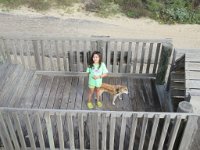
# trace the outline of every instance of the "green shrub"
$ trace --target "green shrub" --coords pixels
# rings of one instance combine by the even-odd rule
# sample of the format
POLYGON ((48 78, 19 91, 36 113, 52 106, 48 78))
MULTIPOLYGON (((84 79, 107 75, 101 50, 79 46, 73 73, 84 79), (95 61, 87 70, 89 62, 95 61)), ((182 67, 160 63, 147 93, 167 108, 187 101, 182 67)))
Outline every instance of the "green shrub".
POLYGON ((67 7, 71 6, 75 3, 79 3, 81 1, 79 0, 54 0, 54 4, 55 2, 57 6, 63 8, 63 7, 67 7))
POLYGON ((120 11, 119 5, 112 2, 108 2, 110 3, 103 3, 100 7, 99 11, 97 12, 99 16, 106 17, 115 15, 119 13, 120 11))
POLYGON ((86 11, 95 12, 101 17, 105 17, 114 15, 118 13, 123 13, 130 17, 134 18, 145 17, 149 17, 160 21, 166 23, 195 23, 200 24, 200 0, 0 0, 0 4, 2 4, 8 8, 15 8, 24 5, 39 11, 46 10, 54 6, 66 9, 66 7, 72 6, 75 3, 80 2, 84 4, 86 11))

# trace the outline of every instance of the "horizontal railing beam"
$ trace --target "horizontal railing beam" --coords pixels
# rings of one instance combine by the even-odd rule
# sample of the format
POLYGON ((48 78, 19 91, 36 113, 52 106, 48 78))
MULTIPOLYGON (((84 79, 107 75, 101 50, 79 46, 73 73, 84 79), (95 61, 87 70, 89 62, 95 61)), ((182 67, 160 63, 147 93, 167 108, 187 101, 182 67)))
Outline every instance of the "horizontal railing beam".
POLYGON ((56 113, 60 113, 58 114, 64 115, 67 113, 71 113, 72 115, 76 115, 79 113, 83 114, 83 116, 87 116, 89 112, 90 113, 98 113, 99 115, 104 114, 106 114, 106 117, 110 116, 111 114, 115 114, 116 117, 121 117, 119 116, 123 115, 126 117, 130 117, 134 114, 138 114, 137 115, 138 118, 142 118, 146 113, 148 117, 148 118, 152 118, 156 115, 159 115, 159 118, 165 118, 166 115, 170 115, 171 120, 172 119, 177 117, 176 116, 180 115, 181 119, 186 119, 188 115, 189 116, 200 116, 200 114, 194 113, 177 113, 159 112, 137 112, 131 111, 133 112, 115 111, 110 111, 92 110, 74 110, 56 109, 42 109, 18 108, 0 107, 0 112, 19 112, 19 111, 23 113, 29 112, 36 113, 36 112, 40 114, 40 113, 44 114, 43 113, 47 112, 51 115, 53 115, 56 113))
MULTIPOLYGON (((75 72, 59 71, 36 71, 35 73, 39 75, 57 76, 64 76, 75 77, 84 76, 82 77, 86 76, 84 77, 88 76, 88 73, 84 72, 75 72)), ((108 73, 108 76, 106 77, 123 77, 138 78, 151 78, 155 79, 156 75, 157 74, 140 74, 124 73, 108 73)))
POLYGON ((154 39, 142 39, 126 38, 114 38, 98 37, 99 38, 95 37, 40 37, 42 36, 38 37, 36 37, 30 36, 32 37, 26 36, 21 37, 17 35, 13 35, 11 36, 0 36, 0 39, 7 40, 7 39, 12 40, 81 40, 86 41, 84 40, 95 41, 99 40, 104 41, 110 41, 127 42, 146 42, 144 43, 148 42, 159 43, 172 42, 172 39, 168 38, 154 39))

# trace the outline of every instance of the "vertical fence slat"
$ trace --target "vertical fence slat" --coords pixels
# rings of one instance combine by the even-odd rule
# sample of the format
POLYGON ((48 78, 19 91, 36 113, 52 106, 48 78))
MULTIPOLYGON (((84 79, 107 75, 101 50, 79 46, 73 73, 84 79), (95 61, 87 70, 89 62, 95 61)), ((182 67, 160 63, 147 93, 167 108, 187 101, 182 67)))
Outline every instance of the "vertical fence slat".
POLYGON ((45 62, 44 49, 44 41, 42 40, 40 40, 41 49, 42 59, 42 70, 45 70, 46 66, 45 68, 45 62))
POLYGON ((44 139, 43 134, 41 123, 40 117, 38 113, 36 113, 36 123, 38 134, 40 146, 41 149, 45 149, 44 139))
POLYGON ((170 115, 166 115, 163 128, 162 131, 162 132, 159 143, 158 150, 162 150, 163 149, 163 145, 165 141, 166 136, 170 122, 170 115))
POLYGON ((101 47, 100 47, 102 50, 102 56, 103 58, 102 59, 105 64, 106 62, 106 48, 107 42, 105 41, 100 41, 101 47))
POLYGON ((76 40, 76 46, 77 60, 77 70, 75 70, 79 72, 81 68, 80 67, 81 62, 80 61, 80 47, 79 42, 80 41, 76 40))
POLYGON ((55 149, 54 141, 53 136, 52 127, 51 120, 49 112, 45 114, 45 118, 47 130, 48 137, 50 148, 50 149, 54 150, 52 149, 55 149))
POLYGON ((30 141, 31 147, 32 149, 36 150, 36 147, 34 138, 31 125, 28 113, 26 113, 25 116, 25 122, 27 129, 27 131, 29 136, 28 136, 30 141))
POLYGON ((23 40, 19 40, 19 44, 20 52, 21 61, 23 66, 26 67, 25 61, 24 58, 24 47, 22 41, 23 40))
POLYGON ((6 139, 3 134, 3 131, 0 127, 0 135, 3 146, 0 147, 4 147, 6 150, 10 150, 9 149, 6 139))
POLYGON ((50 61, 51 66, 50 64, 51 67, 51 71, 54 71, 54 68, 52 56, 52 47, 51 42, 52 41, 48 40, 49 48, 47 49, 50 61))
POLYGON ((111 45, 110 41, 108 41, 107 46, 107 68, 110 73, 111 71, 111 63, 110 65, 111 59, 111 48, 110 50, 111 45))
POLYGON ((123 67, 124 57, 124 44, 126 43, 122 42, 121 45, 121 49, 120 62, 120 67, 119 65, 120 69, 120 73, 123 73, 124 69, 123 67))
POLYGON ((59 112, 56 116, 57 125, 59 140, 59 148, 62 150, 64 150, 64 142, 63 129, 63 125, 61 115, 59 112))
POLYGON ((153 70, 153 74, 157 73, 156 72, 158 61, 158 59, 160 51, 161 43, 157 43, 157 45, 155 57, 154 65, 153 70))
POLYGON ((107 139, 107 118, 105 113, 103 114, 102 115, 102 150, 106 150, 107 148, 107 143, 106 145, 107 139))
POLYGON ((156 83, 159 84, 163 84, 165 83, 165 79, 166 75, 168 72, 167 72, 169 64, 170 58, 172 51, 172 44, 170 43, 163 43, 162 46, 162 50, 160 56, 159 63, 156 76, 156 83))
POLYGON ((139 146, 138 150, 142 150, 143 149, 145 140, 147 127, 148 123, 148 116, 146 113, 143 117, 142 129, 141 134, 139 145, 139 146))
POLYGON ((152 53, 153 47, 153 43, 150 43, 149 51, 147 63, 146 73, 150 73, 149 72, 151 61, 152 53))
POLYGON ((3 62, 5 62, 6 58, 5 49, 3 47, 3 40, 0 39, 0 54, 1 54, 3 58, 3 62))
POLYGON ((96 50, 97 50, 96 41, 97 43, 97 41, 93 39, 93 40, 90 41, 90 49, 92 52, 96 50))
POLYGON ((116 116, 113 114, 111 114, 110 119, 110 136, 109 145, 109 149, 112 150, 114 149, 114 142, 115 132, 116 120, 116 116))
POLYGON ((80 146, 80 150, 84 150, 85 149, 84 146, 85 148, 84 143, 84 129, 83 118, 83 114, 81 113, 78 114, 78 119, 79 133, 80 146))
POLYGON ((57 68, 58 66, 57 70, 60 71, 61 71, 61 66, 59 53, 58 44, 58 40, 56 40, 55 43, 55 47, 57 60, 57 68))
POLYGON ((72 118, 72 114, 71 113, 67 113, 67 123, 69 136, 70 144, 70 149, 75 149, 74 136, 74 131, 72 118))
POLYGON ((144 60, 146 47, 146 43, 143 43, 142 48, 141 56, 140 67, 139 73, 142 73, 143 72, 144 60))
POLYGON ((130 73, 131 66, 132 60, 131 61, 132 55, 132 42, 129 42, 128 48, 128 52, 127 56, 128 54, 127 58, 127 62, 126 73, 130 73))
MULTIPOLYGON (((9 149, 13 150, 14 149, 12 143, 11 142, 11 138, 10 137, 7 129, 5 124, 1 111, 0 114, 0 122, 2 125, 2 130, 5 134, 5 138, 7 139, 9 149)), ((5 146, 5 145, 4 144, 4 146, 5 146)))
POLYGON ((198 126, 197 122, 199 117, 197 116, 189 116, 187 119, 187 123, 185 128, 183 134, 180 145, 179 146, 179 150, 187 150, 189 149, 194 137, 196 132, 198 128, 198 126))
POLYGON ((17 137, 16 136, 14 129, 13 124, 11 121, 11 119, 9 113, 7 113, 5 117, 6 122, 8 126, 12 141, 13 141, 15 149, 19 150, 20 149, 17 137))
POLYGON ((27 50, 26 49, 27 53, 28 65, 29 70, 30 69, 32 68, 31 65, 31 55, 29 43, 27 40, 25 41, 27 50))
POLYGON ((177 134, 180 126, 181 120, 181 116, 180 115, 176 117, 176 119, 175 123, 171 132, 171 134, 169 138, 169 143, 168 150, 172 150, 174 145, 174 143, 176 139, 177 134))
POLYGON ((139 42, 136 42, 135 49, 134 57, 133 64, 133 73, 136 73, 137 59, 138 52, 139 46, 139 42))
POLYGON ((33 47, 35 60, 36 68, 36 69, 41 70, 41 64, 40 66, 41 62, 40 64, 40 58, 38 46, 38 41, 36 40, 32 40, 33 47))
POLYGON ((89 121, 90 125, 90 132, 89 130, 90 136, 90 149, 99 149, 98 138, 98 134, 99 130, 98 125, 98 113, 89 113, 89 117, 90 121, 89 119, 90 123, 89 121))
POLYGON ((63 57, 64 71, 68 71, 67 67, 67 63, 66 56, 67 58, 66 53, 67 55, 66 50, 66 44, 64 40, 62 42, 62 49, 63 57))
POLYGON ((152 150, 156 135, 159 121, 159 115, 156 114, 154 117, 153 125, 152 128, 151 132, 150 139, 148 147, 148 150, 152 150))
POLYGON ((87 48, 86 50, 87 42, 85 40, 83 43, 83 50, 84 60, 83 58, 84 64, 84 69, 82 70, 86 71, 88 59, 87 61, 87 48))
POLYGON ((121 126, 120 137, 119 150, 123 150, 124 148, 124 142, 126 127, 126 116, 124 115, 122 115, 122 121, 121 126))
POLYGON ((17 63, 17 54, 15 42, 16 41, 12 40, 12 46, 14 53, 13 52, 14 56, 14 62, 17 63))
POLYGON ((18 134, 21 146, 22 149, 26 149, 26 145, 22 130, 18 115, 15 113, 17 112, 13 113, 14 124, 15 124, 18 134))
POLYGON ((72 42, 73 41, 69 40, 69 44, 70 54, 70 71, 74 71, 74 70, 73 67, 74 69, 73 62, 73 55, 72 42))
POLYGON ((117 73, 118 72, 117 67, 117 62, 118 54, 117 41, 115 41, 114 44, 114 48, 113 53, 114 51, 113 62, 113 73, 117 73))
POLYGON ((11 57, 10 54, 10 49, 8 48, 7 41, 6 39, 3 39, 3 43, 5 51, 6 54, 9 62, 12 63, 11 57))
POLYGON ((129 146, 128 150, 133 150, 135 139, 136 129, 138 120, 137 115, 138 114, 133 114, 132 117, 132 124, 130 133, 130 137, 129 146))

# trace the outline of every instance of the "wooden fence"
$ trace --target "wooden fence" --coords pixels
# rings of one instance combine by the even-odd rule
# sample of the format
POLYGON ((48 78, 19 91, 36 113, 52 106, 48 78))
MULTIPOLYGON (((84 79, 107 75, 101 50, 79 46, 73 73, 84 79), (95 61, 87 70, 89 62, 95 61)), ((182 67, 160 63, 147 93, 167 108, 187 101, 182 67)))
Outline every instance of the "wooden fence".
POLYGON ((197 127, 197 121, 198 117, 193 114, 160 113, 134 112, 117 112, 95 111, 54 110, 42 109, 30 109, 4 108, 0 108, 0 136, 2 144, 1 146, 8 150, 17 149, 25 149, 29 148, 34 149, 38 148, 43 149, 47 148, 54 149, 90 149, 94 150, 101 149, 107 150, 108 149, 126 149, 131 150, 135 149, 142 150, 143 148, 148 150, 155 149, 161 150, 165 149, 170 150, 175 149, 184 150, 188 150, 197 127))
POLYGON ((166 68, 165 64, 168 65, 172 50, 172 45, 170 39, 156 40, 149 40, 127 39, 98 38, 59 38, 55 39, 51 38, 47 39, 37 38, 18 39, 0 37, 0 54, 4 60, 8 60, 12 63, 23 64, 25 67, 42 71, 60 71, 85 72, 89 59, 91 55, 92 51, 97 50, 102 52, 103 61, 105 62, 108 68, 109 72, 116 73, 123 73, 146 74, 156 74, 159 72, 163 72, 166 68))

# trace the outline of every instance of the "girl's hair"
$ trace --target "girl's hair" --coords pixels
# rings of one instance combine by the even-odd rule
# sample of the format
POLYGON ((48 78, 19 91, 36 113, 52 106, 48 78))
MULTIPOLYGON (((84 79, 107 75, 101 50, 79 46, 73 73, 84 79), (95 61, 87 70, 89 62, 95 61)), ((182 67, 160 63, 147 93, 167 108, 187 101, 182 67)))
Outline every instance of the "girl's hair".
POLYGON ((98 51, 94 51, 92 54, 92 55, 89 62, 89 68, 92 68, 93 66, 93 62, 94 64, 93 59, 94 55, 97 54, 99 57, 99 68, 100 68, 102 61, 102 54, 98 51))

